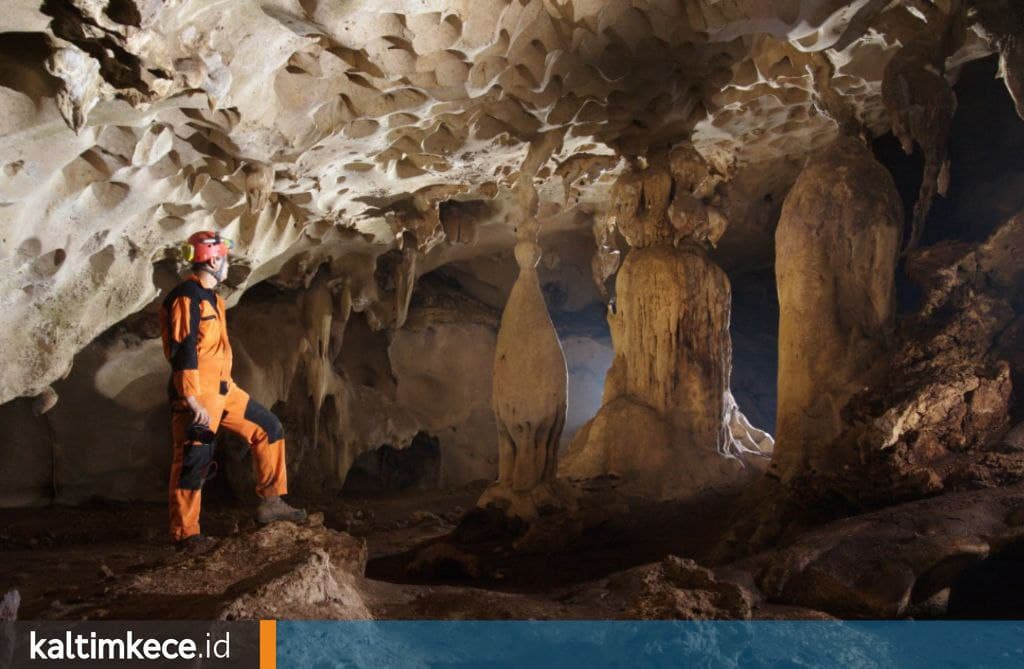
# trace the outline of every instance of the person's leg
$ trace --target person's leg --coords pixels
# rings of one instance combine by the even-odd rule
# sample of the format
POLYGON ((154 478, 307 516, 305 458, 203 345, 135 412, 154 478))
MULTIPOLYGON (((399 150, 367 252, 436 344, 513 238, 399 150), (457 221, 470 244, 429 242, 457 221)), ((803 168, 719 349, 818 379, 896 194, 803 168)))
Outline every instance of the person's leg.
POLYGON ((263 523, 279 520, 303 521, 306 516, 305 511, 292 508, 279 498, 287 492, 287 474, 285 456, 285 442, 281 423, 271 412, 254 400, 243 390, 232 383, 228 392, 222 423, 223 427, 239 435, 248 442, 253 456, 253 467, 256 480, 256 492, 262 501, 257 514, 257 520, 263 523))
POLYGON ((178 487, 186 442, 186 432, 192 418, 192 413, 187 407, 179 408, 176 401, 172 406, 172 426, 173 454, 169 482, 169 516, 171 539, 178 542, 200 533, 199 523, 201 494, 199 490, 183 490, 178 487))
POLYGON ((223 427, 245 439, 252 451, 256 484, 256 492, 259 497, 264 498, 287 494, 287 474, 285 462, 285 443, 281 423, 271 412, 255 401, 243 390, 232 383, 226 397, 225 408, 221 423, 223 427))
MULTIPOLYGON (((193 421, 193 414, 183 400, 178 400, 172 403, 172 429, 173 451, 169 483, 169 511, 170 531, 172 540, 178 542, 200 534, 201 489, 181 480, 187 441, 187 432, 193 421)), ((200 401, 210 414, 210 430, 216 433, 223 409, 223 396, 201 397, 200 401)))

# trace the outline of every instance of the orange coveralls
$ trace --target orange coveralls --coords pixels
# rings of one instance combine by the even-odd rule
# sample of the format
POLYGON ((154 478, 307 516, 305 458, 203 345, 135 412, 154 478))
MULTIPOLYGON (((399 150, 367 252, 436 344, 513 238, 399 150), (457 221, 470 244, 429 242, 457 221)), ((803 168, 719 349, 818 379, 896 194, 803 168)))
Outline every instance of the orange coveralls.
POLYGON ((246 440, 252 451, 257 484, 256 491, 260 498, 287 494, 287 475, 285 463, 285 445, 281 423, 271 412, 256 402, 231 380, 232 354, 227 332, 224 300, 212 290, 204 288, 194 274, 169 293, 159 311, 165 356, 173 367, 169 392, 171 400, 173 453, 169 485, 169 511, 171 536, 177 542, 200 532, 201 485, 183 479, 182 473, 185 450, 188 446, 187 431, 193 421, 193 414, 186 401, 186 396, 195 396, 210 416, 209 430, 215 432, 222 426, 246 440))

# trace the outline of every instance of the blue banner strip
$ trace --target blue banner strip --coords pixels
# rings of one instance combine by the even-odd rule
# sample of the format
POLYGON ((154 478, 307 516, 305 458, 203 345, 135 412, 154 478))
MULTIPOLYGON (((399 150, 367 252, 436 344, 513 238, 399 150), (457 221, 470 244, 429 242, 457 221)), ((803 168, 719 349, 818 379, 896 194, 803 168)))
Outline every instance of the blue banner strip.
POLYGON ((921 669, 952 668, 1024 668, 1024 622, 1020 621, 700 621, 498 621, 417 621, 313 622, 279 621, 278 626, 278 667, 441 668, 450 669, 522 667, 597 668, 682 667, 700 669, 796 668, 921 669))

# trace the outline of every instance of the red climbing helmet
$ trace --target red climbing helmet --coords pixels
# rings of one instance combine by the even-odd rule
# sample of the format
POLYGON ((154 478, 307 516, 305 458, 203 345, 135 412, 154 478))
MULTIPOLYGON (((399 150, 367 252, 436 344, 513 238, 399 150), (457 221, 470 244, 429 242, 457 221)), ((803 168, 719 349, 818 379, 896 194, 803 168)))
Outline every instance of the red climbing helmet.
POLYGON ((217 257, 227 256, 234 245, 233 241, 227 238, 221 237, 219 233, 210 231, 202 231, 192 234, 181 248, 183 258, 188 262, 197 263, 203 263, 217 257))

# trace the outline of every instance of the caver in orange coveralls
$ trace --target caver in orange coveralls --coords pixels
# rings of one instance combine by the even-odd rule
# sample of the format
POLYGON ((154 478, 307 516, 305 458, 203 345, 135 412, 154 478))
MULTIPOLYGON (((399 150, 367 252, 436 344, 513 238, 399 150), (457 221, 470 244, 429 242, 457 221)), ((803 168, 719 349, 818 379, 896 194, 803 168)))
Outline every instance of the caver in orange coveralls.
POLYGON ((159 311, 165 355, 172 365, 172 377, 169 392, 171 397, 173 452, 169 489, 170 530, 173 540, 180 541, 200 533, 199 522, 202 484, 212 461, 212 444, 206 452, 204 446, 189 438, 189 431, 193 424, 193 413, 185 399, 193 395, 209 414, 209 430, 214 433, 222 426, 245 439, 252 450, 257 483, 256 492, 262 499, 287 493, 287 474, 285 464, 285 445, 281 423, 272 413, 255 401, 231 380, 232 354, 227 332, 224 300, 211 289, 204 288, 194 274, 170 292, 159 311))

